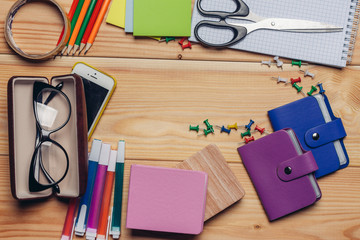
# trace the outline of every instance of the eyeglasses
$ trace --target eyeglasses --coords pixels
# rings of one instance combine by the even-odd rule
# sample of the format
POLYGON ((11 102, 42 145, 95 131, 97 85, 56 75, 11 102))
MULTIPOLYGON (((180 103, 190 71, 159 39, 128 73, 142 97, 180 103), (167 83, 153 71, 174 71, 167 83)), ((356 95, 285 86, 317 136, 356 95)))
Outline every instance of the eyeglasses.
POLYGON ((65 148, 55 140, 58 136, 54 134, 56 132, 63 128, 69 121, 71 114, 71 106, 70 101, 64 92, 61 91, 63 85, 61 82, 55 87, 42 82, 34 82, 33 91, 33 108, 36 121, 36 135, 34 152, 32 156, 29 174, 29 188, 30 192, 37 192, 52 188, 55 192, 60 193, 60 188, 58 185, 65 177, 69 168, 69 158, 65 148), (54 133, 53 139, 49 137, 54 133))

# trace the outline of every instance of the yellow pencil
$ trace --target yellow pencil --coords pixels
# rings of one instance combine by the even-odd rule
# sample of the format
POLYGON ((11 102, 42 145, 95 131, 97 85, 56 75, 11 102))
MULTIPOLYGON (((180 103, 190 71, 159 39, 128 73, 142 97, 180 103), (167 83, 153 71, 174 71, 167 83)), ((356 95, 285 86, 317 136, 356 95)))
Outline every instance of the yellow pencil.
POLYGON ((89 37, 86 45, 84 54, 88 53, 87 52, 90 48, 95 39, 101 24, 106 12, 111 0, 104 0, 104 1, 94 25, 89 37))
POLYGON ((85 0, 83 4, 82 8, 75 26, 72 33, 71 38, 70 38, 67 50, 67 54, 69 54, 70 53, 75 42, 81 26, 87 11, 90 4, 91 0, 85 0))

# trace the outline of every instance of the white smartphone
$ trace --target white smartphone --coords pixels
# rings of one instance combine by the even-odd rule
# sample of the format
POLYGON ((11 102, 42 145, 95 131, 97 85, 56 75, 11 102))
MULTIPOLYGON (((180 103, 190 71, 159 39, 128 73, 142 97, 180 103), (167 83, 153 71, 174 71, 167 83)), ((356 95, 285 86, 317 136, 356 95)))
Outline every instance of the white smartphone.
POLYGON ((88 131, 88 138, 90 138, 105 108, 116 86, 116 80, 111 76, 83 62, 79 62, 74 65, 71 73, 79 75, 82 78, 84 87, 86 102, 87 111, 88 131))

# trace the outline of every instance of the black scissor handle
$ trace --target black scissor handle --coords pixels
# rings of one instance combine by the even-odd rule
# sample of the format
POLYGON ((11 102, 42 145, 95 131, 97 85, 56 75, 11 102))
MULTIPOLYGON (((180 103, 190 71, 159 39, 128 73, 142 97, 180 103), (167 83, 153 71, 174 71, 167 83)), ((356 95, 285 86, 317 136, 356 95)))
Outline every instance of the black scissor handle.
POLYGON ((248 15, 249 15, 249 7, 241 0, 232 0, 235 2, 236 6, 236 8, 234 12, 214 11, 206 11, 202 9, 201 4, 202 0, 198 0, 197 3, 197 8, 201 15, 209 17, 220 17, 222 21, 223 20, 228 17, 233 16, 240 16, 244 17, 248 15))
POLYGON ((210 21, 206 20, 202 20, 204 21, 200 21, 195 27, 194 30, 194 34, 197 40, 206 45, 212 47, 226 47, 230 45, 234 44, 239 41, 247 35, 247 30, 245 27, 241 26, 230 25, 223 20, 219 22, 210 21), (212 43, 210 43, 202 39, 199 35, 199 29, 202 27, 218 28, 223 29, 230 29, 233 33, 234 35, 232 39, 228 42, 218 44, 212 43))

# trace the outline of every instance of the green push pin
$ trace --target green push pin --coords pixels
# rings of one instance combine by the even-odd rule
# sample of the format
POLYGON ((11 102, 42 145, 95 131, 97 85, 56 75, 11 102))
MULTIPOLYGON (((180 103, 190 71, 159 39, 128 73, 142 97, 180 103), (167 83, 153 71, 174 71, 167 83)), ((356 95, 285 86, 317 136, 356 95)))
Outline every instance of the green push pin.
POLYGON ((195 126, 191 126, 190 124, 189 129, 190 131, 194 131, 199 132, 199 125, 195 126))
POLYGON ((303 87, 298 86, 297 83, 294 83, 292 86, 296 89, 298 93, 300 92, 305 96, 306 96, 302 91, 303 87))
POLYGON ((209 133, 213 133, 215 131, 212 129, 204 129, 204 134, 206 137, 209 133))
POLYGON ((169 41, 173 41, 174 40, 175 42, 175 37, 167 37, 164 39, 162 39, 158 42, 164 42, 164 40, 167 44, 169 41))
POLYGON ((207 130, 212 130, 210 131, 214 132, 213 127, 208 121, 208 119, 207 119, 203 121, 205 124, 207 128, 207 130))
POLYGON ((315 86, 311 86, 311 90, 308 92, 307 93, 310 97, 316 90, 317 92, 317 88, 315 86))
POLYGON ((249 136, 250 138, 251 134, 250 130, 245 131, 247 132, 241 133, 241 137, 244 138, 245 136, 249 136))
POLYGON ((299 61, 292 60, 292 66, 296 65, 297 66, 301 67, 301 65, 307 65, 307 63, 301 63, 303 62, 299 60, 299 61))

